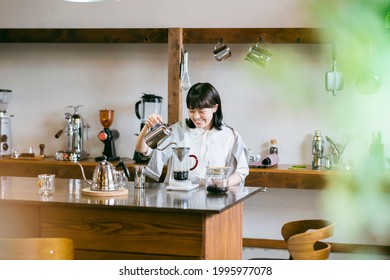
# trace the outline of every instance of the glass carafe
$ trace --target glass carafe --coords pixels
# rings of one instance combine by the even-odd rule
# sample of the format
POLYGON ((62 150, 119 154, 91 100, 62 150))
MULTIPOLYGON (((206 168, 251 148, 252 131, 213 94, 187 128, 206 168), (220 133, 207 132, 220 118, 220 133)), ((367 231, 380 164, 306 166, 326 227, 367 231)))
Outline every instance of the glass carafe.
POLYGON ((195 155, 191 155, 189 154, 190 148, 188 147, 174 147, 173 150, 173 179, 176 181, 187 181, 189 177, 189 171, 195 169, 198 163, 198 159, 195 155), (195 163, 191 168, 190 165, 190 158, 194 158, 195 162, 195 163))

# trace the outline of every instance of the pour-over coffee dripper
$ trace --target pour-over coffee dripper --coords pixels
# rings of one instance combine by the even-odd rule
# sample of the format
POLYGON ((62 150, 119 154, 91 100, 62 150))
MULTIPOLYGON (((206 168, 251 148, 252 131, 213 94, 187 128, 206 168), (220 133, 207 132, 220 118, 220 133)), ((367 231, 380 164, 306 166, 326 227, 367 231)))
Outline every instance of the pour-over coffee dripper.
POLYGON ((170 185, 174 187, 180 187, 185 186, 193 184, 189 179, 189 171, 194 169, 197 167, 198 161, 197 156, 189 154, 190 148, 188 147, 173 147, 173 173, 172 177, 170 181, 170 185), (194 165, 191 168, 189 160, 192 157, 195 161, 194 165))

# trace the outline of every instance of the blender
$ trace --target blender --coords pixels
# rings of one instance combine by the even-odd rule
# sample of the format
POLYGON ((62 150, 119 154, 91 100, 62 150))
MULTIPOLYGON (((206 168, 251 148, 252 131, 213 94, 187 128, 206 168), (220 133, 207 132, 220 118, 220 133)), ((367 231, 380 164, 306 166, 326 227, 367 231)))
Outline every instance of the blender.
POLYGON ((10 90, 4 89, 0 89, 0 155, 1 157, 6 156, 10 156, 12 151, 12 146, 11 127, 10 116, 6 114, 7 107, 12 91, 10 90))
MULTIPOLYGON (((135 111, 137 118, 141 120, 140 131, 143 128, 146 122, 147 117, 151 114, 161 114, 162 97, 153 94, 149 94, 143 93, 143 95, 140 100, 136 102, 135 107, 135 111)), ((143 156, 136 152, 134 152, 134 154, 133 159, 138 163, 143 162, 147 162, 148 158, 143 156)))

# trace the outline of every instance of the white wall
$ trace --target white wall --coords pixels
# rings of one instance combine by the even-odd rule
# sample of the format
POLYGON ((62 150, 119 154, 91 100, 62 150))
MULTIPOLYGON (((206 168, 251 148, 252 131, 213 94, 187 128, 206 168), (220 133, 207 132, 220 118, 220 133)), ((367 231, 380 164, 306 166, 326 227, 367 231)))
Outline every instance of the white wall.
MULTIPOLYGON (((218 62, 212 56, 213 45, 184 45, 190 56, 189 66, 191 82, 208 81, 215 85, 222 97, 225 120, 237 128, 254 154, 267 152, 271 137, 278 140, 281 163, 311 163, 311 140, 314 130, 318 129, 338 142, 344 134, 352 134, 353 140, 346 150, 344 159, 357 161, 366 155, 372 132, 381 130, 386 154, 390 136, 387 126, 389 120, 387 71, 383 66, 389 64, 389 58, 385 52, 387 45, 377 45, 371 61, 381 76, 381 88, 374 96, 359 95, 354 85, 356 76, 367 61, 366 49, 357 49, 346 41, 340 44, 339 57, 339 70, 344 72, 345 82, 344 90, 334 96, 325 90, 325 72, 332 69, 331 46, 323 44, 292 44, 269 45, 273 54, 272 60, 265 69, 261 69, 243 59, 250 45, 238 44, 230 45, 234 55, 226 61, 218 62)), ((99 110, 108 107, 115 110, 115 119, 112 128, 119 129, 120 137, 116 143, 118 155, 125 157, 132 157, 137 132, 140 124, 134 113, 134 105, 144 92, 163 96, 163 115, 166 119, 167 99, 167 44, 0 44, 0 88, 11 89, 14 93, 7 113, 13 114, 12 123, 14 146, 22 151, 31 145, 37 152, 40 142, 46 144, 46 154, 51 155, 65 146, 65 136, 55 140, 54 134, 66 125, 62 115, 66 112, 65 106, 82 104, 80 113, 91 127, 88 132, 89 140, 85 141, 85 148, 93 157, 101 154, 104 145, 97 139, 97 134, 102 128, 99 122, 99 110)), ((318 26, 312 19, 312 14, 303 3, 314 2, 309 0, 260 1, 244 0, 233 3, 219 0, 213 1, 144 1, 111 0, 97 4, 73 3, 51 0, 30 1, 26 0, 0 0, 0 28, 128 27, 289 27, 318 26)), ((311 217, 329 216, 316 201, 321 192, 313 191, 272 190, 265 194, 258 195, 246 203, 244 234, 250 237, 280 238, 279 227, 287 220, 311 217), (261 223, 252 223, 257 217, 261 223)), ((335 237, 338 242, 355 241, 336 233, 335 237)))
MULTIPOLYGON (((346 150, 344 160, 356 160, 367 154, 372 131, 382 130, 382 139, 386 145, 389 137, 385 122, 389 119, 387 107, 387 73, 382 73, 382 86, 379 92, 372 96, 365 96, 358 93, 353 84, 354 80, 345 74, 345 89, 334 96, 325 90, 325 72, 331 70, 331 60, 322 53, 330 54, 330 45, 272 45, 273 58, 266 68, 262 69, 244 60, 248 45, 231 44, 233 56, 226 61, 218 62, 212 56, 213 45, 196 45, 185 45, 190 55, 189 66, 191 82, 208 81, 215 85, 222 97, 225 120, 239 130, 246 143, 254 154, 266 154, 271 137, 278 140, 281 163, 311 163, 311 140, 315 130, 320 129, 324 135, 328 135, 336 141, 341 141, 343 134, 351 134, 353 139, 346 150)), ((163 115, 166 119, 167 101, 167 46, 163 44, 145 45, 133 44, 0 44, 0 88, 11 89, 13 93, 7 113, 14 115, 12 122, 14 147, 22 151, 31 145, 37 152, 39 143, 46 144, 46 154, 51 155, 64 148, 66 136, 54 139, 56 132, 65 126, 64 113, 71 110, 63 107, 83 104, 80 113, 91 127, 88 131, 88 138, 85 142, 85 149, 93 156, 101 155, 103 145, 96 137, 102 127, 99 121, 99 110, 108 107, 115 110, 115 118, 112 128, 118 129, 121 135, 116 143, 118 155, 131 158, 140 122, 135 115, 134 106, 144 92, 163 96, 163 115)))

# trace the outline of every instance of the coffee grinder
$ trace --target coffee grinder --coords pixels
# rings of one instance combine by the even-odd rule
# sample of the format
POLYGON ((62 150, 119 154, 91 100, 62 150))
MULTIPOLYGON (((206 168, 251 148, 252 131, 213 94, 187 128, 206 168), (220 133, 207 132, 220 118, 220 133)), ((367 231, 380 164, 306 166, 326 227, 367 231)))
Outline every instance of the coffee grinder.
POLYGON ((114 140, 119 139, 119 132, 114 129, 110 130, 110 126, 112 125, 114 118, 114 110, 110 110, 107 108, 100 111, 100 123, 103 125, 104 129, 99 132, 98 136, 99 140, 103 142, 104 144, 103 156, 97 157, 94 159, 97 161, 102 161, 104 158, 108 161, 118 161, 120 158, 116 154, 115 144, 114 140))
POLYGON ((11 127, 10 116, 6 114, 7 107, 12 91, 10 90, 4 89, 0 89, 0 155, 1 157, 6 156, 10 156, 12 151, 12 146, 11 127))
MULTIPOLYGON (((152 94, 148 94, 144 93, 140 100, 136 102, 135 107, 135 111, 137 118, 141 120, 140 131, 143 128, 146 122, 147 117, 151 114, 161 114, 161 108, 163 97, 152 94), (142 109, 141 111, 140 107, 141 105, 142 109)), ((143 156, 140 154, 136 152, 134 152, 134 154, 133 158, 135 162, 139 163, 148 161, 148 158, 143 156)))

